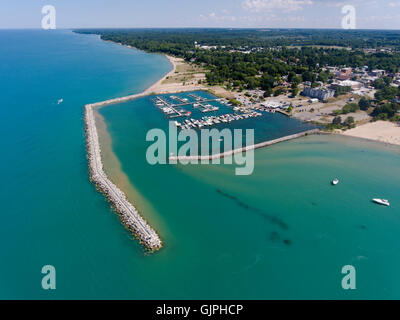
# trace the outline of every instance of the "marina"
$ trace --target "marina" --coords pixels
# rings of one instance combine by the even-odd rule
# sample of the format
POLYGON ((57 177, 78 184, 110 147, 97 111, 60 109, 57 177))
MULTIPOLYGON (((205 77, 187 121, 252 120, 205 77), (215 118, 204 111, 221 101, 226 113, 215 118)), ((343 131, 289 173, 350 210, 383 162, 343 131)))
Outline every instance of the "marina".
MULTIPOLYGON (((225 99, 218 98, 206 92, 199 92, 187 94, 161 95, 150 96, 149 89, 141 93, 85 105, 85 118, 89 166, 91 179, 97 187, 107 198, 120 215, 124 224, 139 240, 149 251, 158 251, 162 246, 162 242, 156 231, 150 227, 137 210, 127 199, 125 194, 115 185, 110 181, 104 172, 101 157, 101 152, 94 117, 94 111, 108 105, 123 103, 140 98, 148 97, 150 103, 158 109, 169 119, 175 119, 174 124, 179 130, 198 129, 220 125, 226 125, 238 121, 245 121, 251 118, 256 118, 275 111, 268 108, 245 108, 234 106, 225 99), (210 113, 208 116, 203 113, 210 113)), ((208 159, 222 158, 234 154, 256 149, 284 141, 319 132, 318 128, 295 134, 258 143, 241 148, 207 156, 208 159)), ((170 155, 169 160, 190 160, 192 157, 170 155)), ((257 125, 264 127, 266 118, 257 125)), ((194 158, 204 160, 201 156, 194 158)))
POLYGON ((191 102, 188 98, 184 98, 176 96, 171 96, 167 97, 161 96, 157 96, 151 99, 154 106, 158 108, 161 112, 165 114, 168 119, 181 118, 187 117, 185 119, 174 122, 177 128, 184 130, 192 128, 200 128, 214 125, 222 123, 230 123, 234 121, 258 117, 263 114, 254 109, 247 109, 234 107, 226 100, 219 98, 207 98, 194 94, 187 94, 192 100, 191 102), (202 116, 205 113, 211 113, 214 115, 202 116), (200 116, 195 117, 192 113, 196 113, 200 116), (216 103, 220 105, 214 105, 210 103, 216 103), (189 106, 191 110, 184 108, 189 106), (227 110, 221 110, 224 106, 227 110), (180 103, 175 103, 176 100, 180 103))
POLYGON ((177 96, 173 96, 165 97, 157 96, 152 99, 154 105, 170 118, 173 118, 189 116, 191 115, 191 111, 186 110, 182 107, 186 107, 190 106, 198 110, 203 113, 218 111, 219 107, 210 104, 210 102, 219 102, 222 100, 218 98, 212 99, 206 99, 199 96, 192 94, 188 94, 196 101, 191 101, 187 98, 182 98, 177 96), (167 99, 177 101, 180 103, 175 103, 167 99))
POLYGON ((192 128, 200 128, 208 126, 211 126, 222 123, 229 123, 233 121, 241 120, 245 119, 258 117, 262 115, 261 113, 257 112, 250 112, 243 114, 225 114, 218 116, 204 116, 200 119, 197 120, 192 118, 191 119, 187 119, 181 122, 176 121, 174 122, 177 128, 179 128, 182 130, 186 130, 192 128))
MULTIPOLYGON (((141 93, 85 105, 85 122, 90 175, 91 179, 97 187, 107 198, 120 215, 124 225, 139 239, 140 243, 150 251, 158 251, 162 246, 162 241, 157 233, 145 220, 128 200, 122 191, 108 179, 103 169, 99 140, 94 117, 94 110, 109 105, 127 102, 139 98, 149 96, 149 89, 141 93)), ((198 94, 192 93, 186 97, 175 95, 166 96, 164 95, 150 96, 151 103, 161 111, 169 119, 182 118, 174 121, 175 126, 181 130, 196 129, 220 125, 262 116, 262 112, 271 112, 266 109, 243 108, 235 107, 226 100, 210 96, 202 97, 198 94), (211 115, 202 115, 205 113, 214 113, 211 115)), ((209 156, 208 159, 220 158, 241 152, 252 150, 283 141, 294 139, 309 134, 315 133, 320 130, 311 130, 257 144, 209 156)), ((170 160, 188 159, 190 157, 180 157, 170 156, 170 160)))

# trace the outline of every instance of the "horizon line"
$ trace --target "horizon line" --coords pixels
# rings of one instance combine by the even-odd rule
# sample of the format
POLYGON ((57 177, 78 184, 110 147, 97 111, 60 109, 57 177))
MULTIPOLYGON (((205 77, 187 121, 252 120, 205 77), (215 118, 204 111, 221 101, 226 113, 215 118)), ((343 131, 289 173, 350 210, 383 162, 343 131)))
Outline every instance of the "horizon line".
POLYGON ((0 27, 0 30, 41 30, 45 31, 62 30, 92 29, 113 30, 119 30, 123 29, 127 30, 134 29, 176 29, 180 30, 191 29, 209 29, 232 30, 263 30, 267 29, 274 30, 341 30, 346 32, 363 31, 400 31, 400 29, 369 28, 344 29, 339 27, 281 27, 208 27, 205 26, 201 27, 63 27, 50 30, 45 30, 40 27, 20 27, 4 28, 0 27))

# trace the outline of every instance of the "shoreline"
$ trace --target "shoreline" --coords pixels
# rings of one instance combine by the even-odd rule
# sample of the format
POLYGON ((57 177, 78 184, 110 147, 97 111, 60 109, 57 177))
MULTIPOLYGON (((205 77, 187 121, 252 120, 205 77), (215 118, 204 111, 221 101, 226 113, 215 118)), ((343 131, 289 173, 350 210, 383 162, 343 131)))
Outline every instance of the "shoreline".
MULTIPOLYGON (((334 132, 326 132, 333 134, 338 134, 375 142, 378 143, 382 143, 400 146, 400 131, 395 133, 393 138, 393 133, 384 133, 376 131, 371 122, 370 123, 359 125, 352 129, 346 131, 334 132), (361 132, 363 129, 368 127, 369 124, 371 126, 372 132, 361 132)), ((177 61, 182 58, 178 58, 162 53, 158 53, 167 57, 167 58, 173 66, 173 69, 161 79, 144 91, 142 93, 152 94, 150 93, 159 94, 178 93, 188 91, 204 90, 220 97, 223 95, 213 92, 213 87, 201 85, 186 87, 175 84, 175 86, 171 86, 168 90, 165 90, 166 85, 163 86, 162 83, 166 78, 174 74, 176 70, 177 61)), ((126 45, 109 40, 103 40, 99 34, 99 39, 105 41, 145 52, 146 51, 127 45, 126 45)), ((375 123, 385 123, 388 128, 395 125, 388 121, 378 121, 375 123)), ((302 121, 304 121, 295 116, 281 112, 284 114, 302 121)), ((221 86, 220 88, 225 91, 221 86)))

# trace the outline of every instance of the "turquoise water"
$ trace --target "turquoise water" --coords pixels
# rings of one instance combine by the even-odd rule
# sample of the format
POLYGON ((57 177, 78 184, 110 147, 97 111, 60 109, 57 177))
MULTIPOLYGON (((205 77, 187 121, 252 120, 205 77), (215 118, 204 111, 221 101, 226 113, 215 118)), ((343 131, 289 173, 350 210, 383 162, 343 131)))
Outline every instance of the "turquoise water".
MULTIPOLYGON (((254 175, 235 176, 233 166, 149 166, 145 160, 144 133, 155 124, 166 122, 158 110, 137 101, 101 109, 112 138, 114 150, 131 182, 155 208, 153 225, 159 232, 166 246, 156 254, 145 256, 141 247, 124 229, 106 201, 89 182, 84 139, 83 104, 141 91, 169 70, 169 62, 161 56, 148 54, 101 41, 97 37, 73 34, 69 31, 0 31, 0 83, 2 90, 0 125, 2 155, 0 168, 3 181, 0 187, 2 223, 0 227, 0 298, 75 299, 89 298, 138 299, 243 298, 247 299, 284 298, 400 298, 399 253, 400 206, 398 200, 400 180, 400 149, 343 137, 315 136, 288 142, 256 151, 254 175), (348 292, 341 289, 341 267, 348 264, 355 265, 357 272, 357 290, 348 292), (48 263, 57 269, 57 288, 54 292, 41 290, 41 268, 48 263), (374 197, 386 197, 393 203, 390 208, 379 207, 369 201, 374 197), (334 189, 329 182, 335 176, 342 182, 334 189), (59 98, 65 99, 62 104, 56 105, 59 98)), ((277 124, 288 119, 282 116, 269 124, 271 133, 277 124)))
MULTIPOLYGON (((400 265, 398 232, 400 225, 400 208, 397 202, 400 179, 400 149, 395 147, 381 147, 374 143, 338 136, 311 136, 255 151, 255 174, 248 176, 235 176, 233 165, 149 166, 144 156, 146 151, 145 134, 149 127, 165 128, 166 118, 145 98, 136 101, 104 108, 100 110, 107 123, 113 142, 113 149, 122 163, 123 169, 142 195, 155 206, 158 220, 153 222, 166 244, 165 249, 146 260, 147 266, 142 276, 150 273, 153 278, 149 280, 152 287, 162 286, 163 293, 148 297, 197 298, 241 298, 300 299, 383 298, 399 298, 400 279, 397 272, 400 265), (348 293, 341 288, 341 267, 352 264, 357 270, 357 290, 348 293), (382 208, 370 202, 373 197, 386 197, 392 200, 392 208, 382 208), (329 181, 338 176, 342 182, 336 187, 332 187, 329 181)), ((300 126, 296 121, 277 114, 268 119, 283 136, 288 123, 300 126)))
MULTIPOLYGON (((134 93, 143 90, 171 69, 170 63, 162 56, 148 54, 114 44, 101 41, 95 36, 85 36, 66 31, 49 32, 38 30, 4 31, 0 32, 0 84, 1 90, 0 117, 1 151, 0 163, 2 182, 0 188, 2 222, 0 226, 0 298, 78 298, 105 297, 125 291, 117 289, 111 295, 114 280, 109 278, 118 271, 120 265, 115 257, 124 245, 119 242, 127 237, 102 195, 98 194, 88 180, 83 117, 83 106, 88 103, 134 93), (49 293, 41 289, 41 267, 49 263, 56 267, 59 290, 49 293), (108 235, 114 227, 116 236, 109 242, 108 235), (108 283, 105 293, 96 283, 108 283), (105 266, 103 260, 114 260, 116 264, 105 266), (62 98, 64 102, 57 106, 57 101, 62 98), (101 275, 97 273, 97 268, 102 268, 101 275)), ((137 251, 127 241, 127 259, 137 251)))

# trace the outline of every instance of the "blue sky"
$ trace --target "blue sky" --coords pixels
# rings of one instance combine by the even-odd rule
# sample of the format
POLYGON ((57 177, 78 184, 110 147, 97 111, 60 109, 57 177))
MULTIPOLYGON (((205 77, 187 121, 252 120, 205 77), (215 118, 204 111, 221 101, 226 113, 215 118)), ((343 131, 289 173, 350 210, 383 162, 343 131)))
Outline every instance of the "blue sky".
POLYGON ((351 0, 347 1, 339 0, 79 0, 0 0, 0 28, 40 28, 42 16, 41 11, 42 6, 50 4, 56 8, 57 16, 57 28, 102 27, 238 27, 279 28, 283 27, 294 28, 340 28, 342 19, 341 8, 345 5, 352 5, 356 8, 357 18, 357 28, 369 29, 400 29, 400 0, 351 0))

